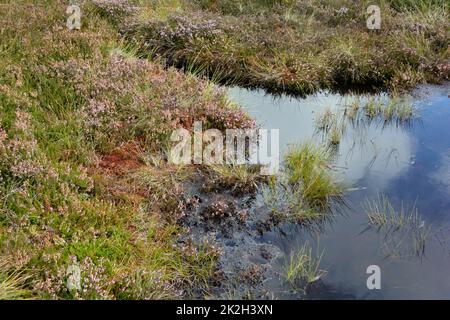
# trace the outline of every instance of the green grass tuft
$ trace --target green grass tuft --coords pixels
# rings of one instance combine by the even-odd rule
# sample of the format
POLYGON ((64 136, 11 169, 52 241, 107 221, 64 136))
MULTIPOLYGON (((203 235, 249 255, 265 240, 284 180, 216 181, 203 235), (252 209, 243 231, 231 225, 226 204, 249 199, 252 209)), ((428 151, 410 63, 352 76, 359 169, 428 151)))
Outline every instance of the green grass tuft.
POLYGON ((285 165, 289 184, 297 186, 301 191, 303 198, 308 201, 312 206, 325 207, 328 200, 332 197, 340 197, 342 194, 342 186, 337 182, 331 171, 331 165, 332 155, 329 149, 322 146, 318 146, 311 142, 308 142, 290 149, 285 158, 285 165))
POLYGON ((312 248, 308 244, 304 244, 299 250, 291 254, 290 258, 287 262, 285 266, 283 276, 284 280, 288 283, 293 287, 297 289, 301 288, 304 289, 310 284, 320 279, 326 272, 320 269, 320 265, 323 254, 323 251, 319 256, 314 256, 312 252, 312 248))

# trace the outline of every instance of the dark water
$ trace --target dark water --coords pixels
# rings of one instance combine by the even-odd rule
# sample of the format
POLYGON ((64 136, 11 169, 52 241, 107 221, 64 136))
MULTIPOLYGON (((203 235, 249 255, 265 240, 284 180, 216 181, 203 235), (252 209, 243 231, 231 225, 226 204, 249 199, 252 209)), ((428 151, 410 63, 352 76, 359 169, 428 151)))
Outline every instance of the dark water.
MULTIPOLYGON (((318 233, 298 226, 284 226, 282 232, 275 230, 264 235, 259 241, 276 244, 286 256, 278 260, 273 267, 281 273, 289 254, 299 248, 306 242, 312 246, 314 252, 323 253, 320 266, 327 274, 309 287, 306 298, 319 299, 327 298, 388 299, 415 299, 450 298, 450 97, 450 85, 442 86, 427 86, 414 92, 411 98, 420 115, 420 119, 407 126, 383 126, 377 123, 351 128, 343 136, 335 163, 337 177, 353 188, 344 195, 348 207, 336 214, 318 233), (367 230, 368 218, 361 204, 368 199, 375 199, 381 194, 387 195, 395 207, 416 205, 422 220, 422 225, 431 228, 426 240, 424 252, 417 253, 413 241, 408 235, 398 234, 390 235, 373 229, 367 230), (366 270, 369 265, 378 265, 381 269, 381 290, 368 290, 366 283, 367 277, 366 270)), ((320 94, 303 99, 292 99, 288 97, 275 98, 260 91, 250 91, 233 87, 230 91, 231 98, 245 108, 266 129, 280 129, 280 148, 282 153, 286 152, 289 145, 312 139, 320 143, 323 137, 316 130, 315 119, 327 109, 340 110, 351 97, 329 94, 320 94)), ((284 284, 278 277, 266 280, 277 298, 300 298, 305 296, 284 284)))

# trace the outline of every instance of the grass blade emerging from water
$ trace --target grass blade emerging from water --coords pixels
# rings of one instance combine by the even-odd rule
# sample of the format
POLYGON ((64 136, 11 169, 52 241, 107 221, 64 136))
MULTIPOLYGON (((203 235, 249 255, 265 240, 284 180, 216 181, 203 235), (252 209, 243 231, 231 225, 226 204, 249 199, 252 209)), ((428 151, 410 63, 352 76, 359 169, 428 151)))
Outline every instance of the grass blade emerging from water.
POLYGON ((326 207, 330 197, 341 197, 343 189, 342 186, 336 182, 331 172, 331 167, 330 163, 332 159, 331 152, 325 147, 315 145, 311 142, 308 142, 291 149, 288 153, 285 159, 286 168, 289 184, 298 186, 301 190, 302 197, 315 207, 326 207))
POLYGON ((290 258, 285 267, 283 276, 285 281, 295 288, 300 288, 304 289, 310 284, 320 279, 326 272, 320 269, 320 265, 323 254, 323 252, 317 256, 313 256, 312 249, 308 244, 304 244, 298 251, 291 254, 290 258))

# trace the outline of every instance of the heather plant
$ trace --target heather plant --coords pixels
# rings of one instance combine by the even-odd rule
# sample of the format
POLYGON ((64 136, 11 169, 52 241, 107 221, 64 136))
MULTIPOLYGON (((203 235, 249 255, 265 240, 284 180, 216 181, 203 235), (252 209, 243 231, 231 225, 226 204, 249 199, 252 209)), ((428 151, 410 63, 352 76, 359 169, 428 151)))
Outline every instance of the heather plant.
POLYGON ((108 18, 113 22, 116 22, 125 17, 129 16, 133 14, 137 11, 137 7, 133 5, 130 1, 124 0, 92 0, 93 3, 100 14, 108 18))
MULTIPOLYGON (((206 292, 220 253, 210 242, 200 246, 176 241, 187 232, 176 223, 186 212, 186 191, 182 182, 190 177, 189 169, 179 172, 169 165, 164 155, 170 133, 179 126, 190 129, 195 121, 202 121, 205 129, 245 129, 255 126, 251 118, 227 99, 226 92, 211 82, 166 66, 183 66, 218 80, 235 79, 240 84, 301 93, 336 87, 343 83, 350 85, 374 84, 403 88, 425 81, 438 81, 448 78, 446 22, 449 16, 443 3, 417 8, 395 6, 396 14, 387 6, 383 6, 384 28, 380 33, 369 33, 359 23, 363 17, 360 5, 352 1, 335 2, 257 1, 186 1, 164 0, 150 2, 115 0, 80 1, 82 16, 80 30, 69 30, 66 25, 67 1, 60 0, 7 2, 0 12, 0 245, 1 260, 8 262, 6 268, 0 263, 0 296, 8 298, 95 299, 142 299, 196 297, 206 292), (80 288, 69 287, 67 271, 75 262, 80 269, 80 288), (162 154, 159 165, 144 160, 162 154), (137 145, 133 152, 125 146, 137 145)), ((304 149, 291 155, 290 212, 301 219, 313 219, 324 199, 341 193, 328 175, 327 157, 321 152, 304 149), (311 154, 309 163, 301 164, 302 154, 311 154), (318 169, 308 171, 308 164, 318 169)), ((254 190, 256 178, 253 172, 237 167, 220 167, 211 178, 226 187, 254 190)))
MULTIPOLYGON (((59 297, 64 297, 78 299, 109 299, 113 298, 108 287, 114 286, 114 281, 109 279, 105 269, 102 265, 102 261, 95 265, 89 256, 87 257, 77 266, 80 271, 80 287, 78 291, 75 287, 72 291, 68 285, 68 275, 67 271, 69 267, 63 266, 59 267, 55 273, 46 271, 46 277, 45 281, 39 282, 36 285, 37 288, 49 295, 48 298, 56 299, 59 297)), ((76 258, 71 256, 70 263, 76 263, 76 258)))
MULTIPOLYGON (((150 164, 152 177, 136 174, 145 164, 139 159, 163 153, 167 146, 167 137, 174 128, 184 127, 190 129, 196 119, 213 128, 247 128, 254 125, 252 120, 226 97, 226 92, 208 82, 172 69, 166 69, 156 61, 140 60, 133 54, 133 50, 119 39, 113 23, 103 18, 108 14, 119 20, 133 13, 133 7, 122 1, 83 1, 81 30, 69 31, 65 25, 66 1, 49 0, 24 11, 21 3, 8 3, 0 13, 0 135, 0 255, 9 263, 6 271, 0 270, 0 280, 6 289, 0 293, 9 298, 33 297, 59 299, 139 299, 191 297, 193 287, 206 289, 219 255, 210 243, 198 247, 181 245, 176 240, 184 231, 177 223, 177 215, 183 213, 184 207, 167 201, 162 207, 152 206, 155 190, 164 195, 171 186, 163 183, 171 173, 164 159, 160 167, 150 164), (81 272, 81 288, 69 289, 67 270, 76 260, 81 272), (118 156, 118 149, 130 157, 129 143, 138 146, 132 160, 118 156)), ((181 198, 185 192, 181 185, 175 190, 181 198)))
POLYGON ((405 90, 424 82, 439 82, 449 78, 449 70, 447 45, 448 33, 445 26, 448 19, 448 8, 445 2, 439 1, 428 3, 418 0, 416 5, 400 6, 394 1, 384 1, 380 3, 383 28, 377 31, 366 29, 366 2, 343 1, 214 1, 192 0, 185 3, 172 13, 159 15, 159 7, 164 6, 165 0, 146 7, 152 14, 131 18, 118 25, 122 35, 131 43, 138 45, 140 54, 163 57, 168 64, 204 70, 206 76, 221 74, 220 82, 234 81, 240 85, 262 87, 269 90, 303 94, 326 88, 337 89, 349 89, 353 88, 405 90))
POLYGON ((124 140, 137 136, 154 148, 161 148, 161 142, 165 141, 174 129, 181 127, 191 128, 194 121, 204 121, 206 126, 220 129, 231 128, 248 128, 253 126, 252 120, 244 113, 231 105, 226 99, 226 92, 191 77, 186 78, 180 72, 173 69, 166 71, 159 65, 143 60, 128 58, 113 52, 104 65, 92 65, 83 60, 55 63, 50 71, 53 75, 66 79, 68 84, 72 86, 73 90, 83 97, 90 97, 81 109, 80 115, 83 120, 86 130, 99 145, 116 142, 110 138, 114 136, 124 140))

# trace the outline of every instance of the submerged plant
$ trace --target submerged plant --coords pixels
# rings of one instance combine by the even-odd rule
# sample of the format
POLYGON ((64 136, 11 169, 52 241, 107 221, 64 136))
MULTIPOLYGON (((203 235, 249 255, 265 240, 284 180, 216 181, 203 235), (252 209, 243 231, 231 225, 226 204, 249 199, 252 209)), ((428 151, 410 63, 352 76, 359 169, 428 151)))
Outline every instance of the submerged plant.
POLYGON ((317 130, 323 133, 324 135, 329 137, 329 143, 333 146, 339 145, 341 141, 345 131, 346 127, 345 117, 340 117, 335 113, 328 109, 320 116, 316 120, 316 124, 317 130))
POLYGON ((425 245, 428 238, 431 234, 432 228, 426 224, 420 215, 415 205, 411 207, 407 207, 402 204, 400 209, 395 209, 388 197, 384 195, 379 195, 377 199, 371 201, 368 200, 362 205, 367 214, 369 227, 374 228, 379 231, 384 231, 385 235, 384 240, 385 245, 390 247, 394 250, 398 251, 407 250, 417 256, 421 257, 425 252, 425 245))
POLYGON ((377 228, 391 229, 398 229, 406 227, 419 227, 422 223, 416 207, 414 206, 409 209, 405 208, 403 203, 399 211, 395 209, 387 196, 383 195, 379 195, 377 199, 372 201, 367 200, 364 205, 364 208, 368 217, 370 225, 377 228))
POLYGON ((385 124, 392 124, 400 125, 407 124, 417 117, 417 113, 413 104, 404 96, 393 95, 389 98, 385 99, 370 97, 365 101, 356 100, 348 105, 346 108, 346 114, 350 119, 354 119, 357 116, 364 118, 369 122, 378 120, 385 124), (354 107, 359 104, 358 108, 354 107), (348 109, 351 112, 347 112, 348 109))
POLYGON ((406 126, 412 123, 412 121, 418 117, 416 109, 405 96, 398 96, 394 95, 388 99, 383 99, 370 96, 364 100, 356 98, 345 104, 344 110, 333 112, 328 109, 316 118, 316 130, 322 134, 333 148, 339 145, 349 125, 353 128, 357 129, 364 128, 374 123, 380 124, 384 127, 389 125, 406 126))
POLYGON ((316 126, 318 130, 325 131, 329 131, 337 121, 337 117, 335 113, 334 113, 329 109, 328 109, 316 119, 316 126))

